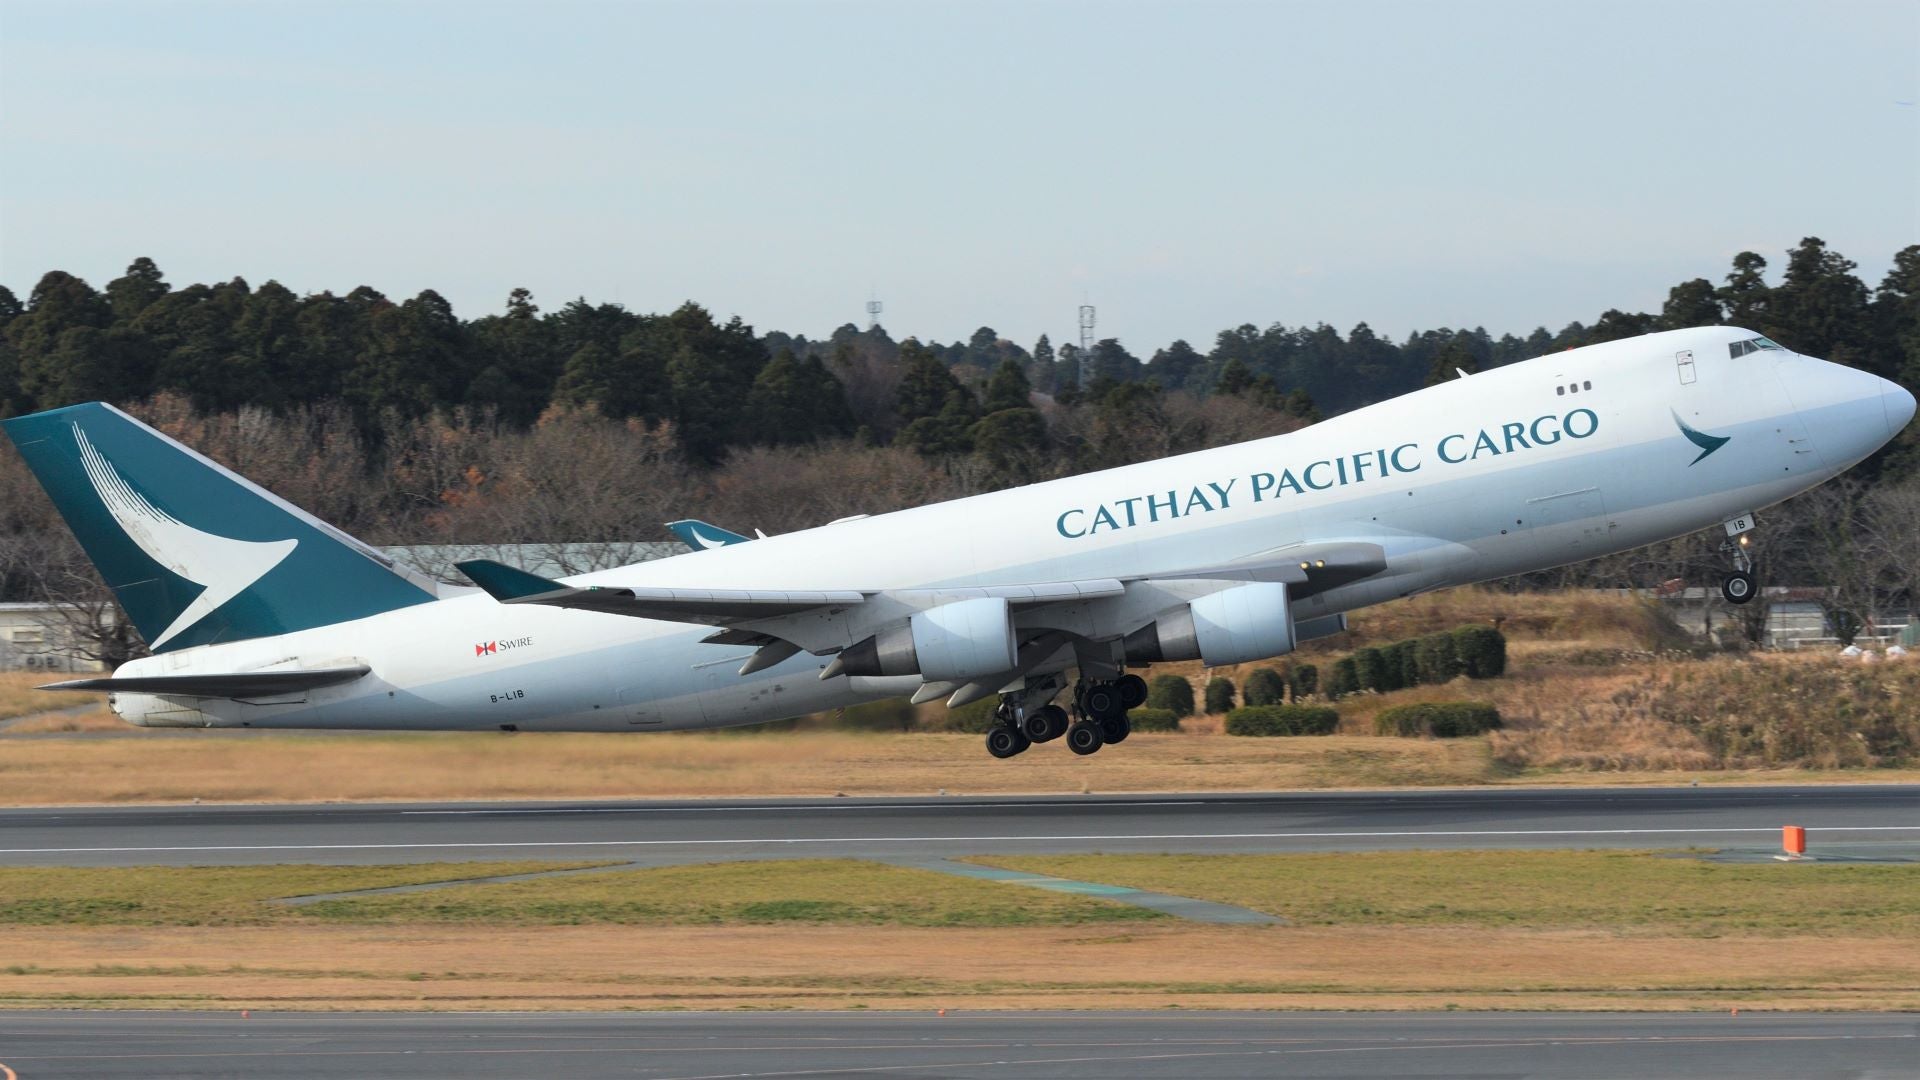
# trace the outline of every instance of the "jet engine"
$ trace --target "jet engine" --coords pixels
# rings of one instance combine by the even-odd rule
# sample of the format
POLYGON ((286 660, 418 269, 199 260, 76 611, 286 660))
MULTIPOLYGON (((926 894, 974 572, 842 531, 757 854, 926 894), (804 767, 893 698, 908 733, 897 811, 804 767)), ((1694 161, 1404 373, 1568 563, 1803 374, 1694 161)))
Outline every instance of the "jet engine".
POLYGON ((943 605, 915 613, 905 623, 893 625, 839 653, 822 673, 822 679, 836 675, 869 676, 919 675, 930 682, 964 682, 1009 672, 1016 668, 1017 640, 1006 598, 977 598, 943 605))
POLYGON ((1253 583, 1229 588, 1194 599, 1186 605, 1127 635, 1123 642, 1127 661, 1145 663, 1202 659, 1209 667, 1237 664, 1291 653, 1296 643, 1295 629, 1288 603, 1285 583, 1253 583))

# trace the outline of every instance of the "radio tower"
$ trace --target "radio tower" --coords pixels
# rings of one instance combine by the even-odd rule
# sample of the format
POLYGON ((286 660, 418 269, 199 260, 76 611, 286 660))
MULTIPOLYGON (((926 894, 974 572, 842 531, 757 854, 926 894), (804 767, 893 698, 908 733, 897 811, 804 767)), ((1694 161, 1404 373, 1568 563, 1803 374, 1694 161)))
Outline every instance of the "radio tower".
POLYGON ((1080 369, 1078 373, 1080 384, 1085 385, 1088 366, 1091 362, 1091 353, 1094 346, 1095 310, 1093 305, 1082 304, 1078 310, 1080 345, 1080 352, 1077 359, 1080 369))
POLYGON ((869 332, 877 328, 880 315, 882 311, 882 303, 876 299, 871 299, 866 304, 866 308, 869 318, 869 332))

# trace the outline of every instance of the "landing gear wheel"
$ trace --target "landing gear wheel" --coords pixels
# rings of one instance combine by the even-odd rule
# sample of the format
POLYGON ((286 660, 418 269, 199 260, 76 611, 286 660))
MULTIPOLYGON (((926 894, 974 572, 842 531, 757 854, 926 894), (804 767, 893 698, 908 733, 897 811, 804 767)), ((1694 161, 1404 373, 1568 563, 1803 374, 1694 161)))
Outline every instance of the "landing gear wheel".
POLYGON ((1003 759, 1012 757, 1028 749, 1030 742, 1026 736, 1013 728, 1004 726, 995 726, 986 736, 987 749, 993 757, 1003 759))
POLYGON ((1749 602, 1757 591, 1755 575, 1748 570, 1735 570, 1721 580, 1721 590, 1724 598, 1729 604, 1740 605, 1749 602))
POLYGON ((1125 674, 1115 682, 1120 693, 1124 709, 1130 710, 1144 704, 1148 696, 1148 686, 1144 679, 1135 674, 1125 674))
POLYGON ((1121 690, 1116 684, 1102 682, 1088 685, 1081 694, 1080 704, 1083 711, 1096 720, 1102 720, 1123 714, 1126 708, 1121 690))
POLYGON ((1054 740, 1065 734, 1069 726, 1069 718, 1065 710, 1055 705, 1048 705, 1027 714, 1022 727, 1023 732, 1032 743, 1040 743, 1054 740))
POLYGON ((1130 721, 1124 714, 1116 718, 1100 721, 1099 724, 1105 744, 1115 744, 1125 741, 1131 731, 1130 721))
POLYGON ((1106 742, 1099 723, 1083 721, 1072 725, 1066 733, 1066 740, 1070 750, 1077 755, 1087 755, 1097 752, 1106 742))

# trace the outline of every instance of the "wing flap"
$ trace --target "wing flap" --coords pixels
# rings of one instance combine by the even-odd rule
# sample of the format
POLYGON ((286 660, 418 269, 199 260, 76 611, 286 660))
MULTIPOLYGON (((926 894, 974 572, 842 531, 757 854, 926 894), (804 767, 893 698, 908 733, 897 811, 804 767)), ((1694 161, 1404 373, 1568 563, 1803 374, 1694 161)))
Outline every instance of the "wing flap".
POLYGON ((292 693, 350 682, 369 674, 371 669, 366 664, 338 668, 150 676, 116 677, 74 680, 39 686, 44 690, 127 692, 175 696, 242 699, 292 693))

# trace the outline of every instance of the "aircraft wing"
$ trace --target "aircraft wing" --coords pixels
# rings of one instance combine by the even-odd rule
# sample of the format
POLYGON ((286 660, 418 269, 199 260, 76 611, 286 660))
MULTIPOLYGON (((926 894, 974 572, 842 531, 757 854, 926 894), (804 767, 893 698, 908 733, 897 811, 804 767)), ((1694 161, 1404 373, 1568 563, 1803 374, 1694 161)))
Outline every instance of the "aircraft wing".
POLYGON ((473 581, 500 602, 543 605, 678 622, 724 626, 731 623, 789 615, 820 607, 853 605, 865 602, 868 594, 855 590, 759 590, 641 587, 571 586, 489 560, 472 560, 455 564, 473 581))
POLYGON ((292 693, 354 681, 368 674, 371 669, 366 664, 335 668, 299 670, 271 670, 250 672, 97 678, 67 681, 39 686, 45 690, 128 692, 175 696, 214 698, 253 698, 292 693))
POLYGON ((1014 608, 1100 599, 1125 594, 1128 581, 1201 580, 1286 582, 1294 587, 1294 595, 1305 597, 1385 570, 1387 554, 1379 543, 1350 540, 1313 542, 1285 546, 1224 563, 1165 571, 1128 579, 1109 578, 1005 585, 939 587, 923 589, 832 589, 826 590, 716 589, 634 586, 572 586, 490 560, 469 560, 456 565, 498 602, 550 606, 720 627, 757 624, 752 631, 715 637, 716 642, 745 643, 764 639, 768 621, 816 610, 865 604, 881 596, 909 611, 979 597, 1005 597, 1014 608))
POLYGON ((721 626, 772 619, 820 608, 860 605, 881 594, 912 609, 980 597, 1004 597, 1015 607, 1120 595, 1125 585, 1116 579, 993 586, 974 586, 905 590, 855 589, 833 590, 704 589, 667 587, 571 586, 489 560, 471 560, 456 565, 498 601, 562 607, 661 620, 721 626))
POLYGON ((666 527, 693 551, 699 551, 749 542, 755 538, 733 532, 696 519, 686 519, 667 523, 666 527))

